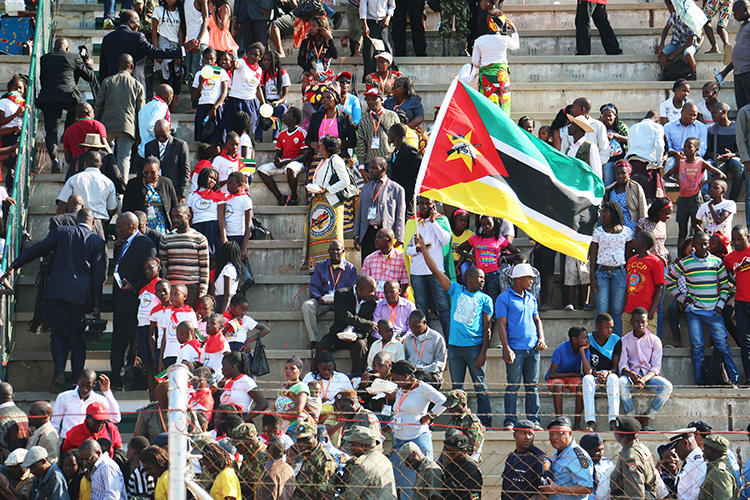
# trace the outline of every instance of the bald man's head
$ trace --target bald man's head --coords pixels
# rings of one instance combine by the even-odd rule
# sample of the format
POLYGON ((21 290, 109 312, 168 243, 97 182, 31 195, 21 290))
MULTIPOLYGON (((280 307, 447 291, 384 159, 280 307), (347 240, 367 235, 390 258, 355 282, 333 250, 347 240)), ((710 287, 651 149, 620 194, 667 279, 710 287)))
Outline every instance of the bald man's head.
POLYGON ((77 212, 84 207, 84 201, 82 197, 78 194, 74 194, 76 193, 70 195, 67 201, 68 212, 77 212))
POLYGON ((12 385, 6 382, 2 382, 4 383, 0 383, 0 403, 5 403, 13 400, 13 389, 12 385))
POLYGON ((39 428, 51 419, 53 409, 49 402, 45 401, 36 401, 29 407, 28 416, 30 425, 34 428, 39 428))
POLYGON ((94 111, 92 106, 88 102, 79 103, 76 107, 76 119, 93 118, 94 116, 94 111))
POLYGON ((124 212, 116 219, 116 233, 119 241, 123 242, 127 240, 136 232, 138 231, 139 223, 137 216, 132 212, 124 212))
POLYGON ((167 141, 170 137, 171 125, 167 120, 161 119, 162 120, 157 120, 154 126, 154 135, 157 140, 162 143, 167 141))
POLYGON ((172 99, 174 94, 174 92, 171 86, 167 84, 162 84, 157 87, 155 94, 156 93, 167 105, 171 104, 172 99))
POLYGON ((120 54, 118 61, 118 69, 121 71, 132 71, 134 64, 133 59, 131 55, 127 53, 120 54))
POLYGON ((89 208, 84 207, 79 210, 75 221, 79 224, 85 224, 92 228, 94 220, 94 215, 93 211, 89 208))
POLYGON ((69 43, 67 39, 60 37, 62 38, 59 38, 55 39, 54 46, 54 50, 59 50, 68 51, 69 47, 69 43))

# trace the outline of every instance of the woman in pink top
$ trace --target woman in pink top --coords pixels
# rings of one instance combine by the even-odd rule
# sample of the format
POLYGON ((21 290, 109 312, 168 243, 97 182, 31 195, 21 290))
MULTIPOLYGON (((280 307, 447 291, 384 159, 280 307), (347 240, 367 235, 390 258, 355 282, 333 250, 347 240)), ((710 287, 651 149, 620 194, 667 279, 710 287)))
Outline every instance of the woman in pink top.
POLYGON ((501 228, 500 220, 487 216, 481 216, 479 222, 476 233, 458 247, 457 251, 462 255, 474 261, 475 265, 485 272, 485 281, 482 291, 491 297, 494 304, 500 289, 500 260, 503 253, 520 253, 505 237, 500 234, 501 228))

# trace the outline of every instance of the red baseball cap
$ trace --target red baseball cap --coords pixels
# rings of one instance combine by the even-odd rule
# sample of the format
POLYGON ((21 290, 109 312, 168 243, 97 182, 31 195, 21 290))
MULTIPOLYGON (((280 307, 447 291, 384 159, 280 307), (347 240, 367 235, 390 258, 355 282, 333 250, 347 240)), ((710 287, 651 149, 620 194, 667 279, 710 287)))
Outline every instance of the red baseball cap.
POLYGON ((103 404, 98 402, 94 402, 89 405, 86 410, 86 415, 90 416, 96 420, 108 420, 108 414, 106 409, 103 404))
POLYGON ((365 96, 369 95, 373 95, 378 97, 383 98, 383 95, 379 88, 375 87, 373 87, 369 89, 364 93, 365 96))
POLYGON ((337 81, 343 77, 346 77, 350 79, 351 81, 352 77, 352 73, 348 71, 343 71, 337 75, 336 79, 337 81))

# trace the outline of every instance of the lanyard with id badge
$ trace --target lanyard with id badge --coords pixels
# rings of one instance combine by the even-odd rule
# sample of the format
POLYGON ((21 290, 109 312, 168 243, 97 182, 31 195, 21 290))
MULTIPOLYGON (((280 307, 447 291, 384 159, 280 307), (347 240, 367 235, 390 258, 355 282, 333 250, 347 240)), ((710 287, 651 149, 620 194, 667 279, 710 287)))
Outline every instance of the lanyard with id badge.
MULTIPOLYGON (((377 192, 377 194, 373 189, 372 196, 372 204, 368 207, 367 216, 368 221, 377 221, 378 219, 377 201, 379 200, 379 197, 385 187, 388 183, 387 179, 381 186, 377 192)), ((379 137, 376 138, 379 140, 379 137)))
POLYGON ((383 114, 382 109, 378 117, 377 123, 375 123, 375 118, 371 116, 374 126, 373 136, 371 140, 371 149, 379 149, 381 144, 380 137, 378 134, 378 132, 381 122, 383 114))

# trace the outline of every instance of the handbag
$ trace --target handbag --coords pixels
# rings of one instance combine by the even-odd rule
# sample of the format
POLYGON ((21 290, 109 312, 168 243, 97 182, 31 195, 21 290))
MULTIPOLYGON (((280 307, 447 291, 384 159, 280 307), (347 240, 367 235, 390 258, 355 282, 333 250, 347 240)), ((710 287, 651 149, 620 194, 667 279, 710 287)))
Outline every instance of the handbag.
POLYGON ((264 346, 260 338, 257 338, 250 366, 250 370, 251 374, 257 377, 267 375, 270 371, 269 365, 264 346))
POLYGON ((704 384, 710 386, 715 386, 730 385, 731 383, 724 364, 722 355, 714 348, 711 355, 705 356, 703 368, 704 384))
POLYGON ((292 13, 295 17, 303 20, 308 21, 312 18, 325 15, 323 4, 320 0, 306 0, 298 5, 292 13))
MULTIPOLYGON (((345 170, 347 173, 347 185, 341 190, 335 193, 338 198, 340 203, 350 200, 359 195, 359 190, 356 185, 356 179, 351 168, 345 165, 345 170)), ((329 159, 329 165, 332 171, 330 180, 330 184, 336 184, 340 180, 338 175, 332 165, 331 159, 329 159)))
POLYGON ((253 227, 250 238, 252 240, 272 240, 273 238, 271 231, 269 229, 262 225, 260 221, 254 217, 252 219, 253 227))
POLYGON ((239 289, 238 287, 239 292, 244 294, 247 290, 255 284, 254 276, 248 259, 246 258, 242 260, 242 276, 240 282, 239 289))

